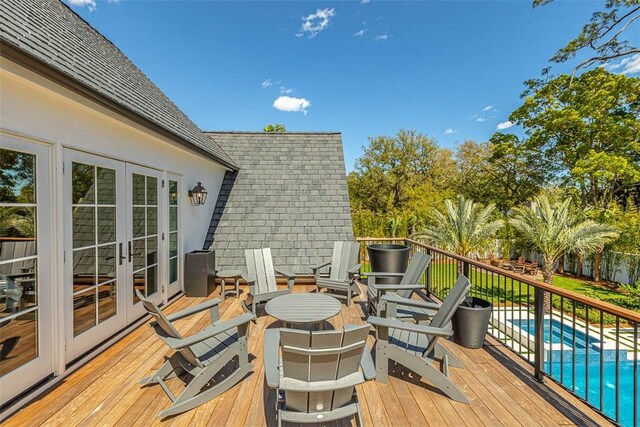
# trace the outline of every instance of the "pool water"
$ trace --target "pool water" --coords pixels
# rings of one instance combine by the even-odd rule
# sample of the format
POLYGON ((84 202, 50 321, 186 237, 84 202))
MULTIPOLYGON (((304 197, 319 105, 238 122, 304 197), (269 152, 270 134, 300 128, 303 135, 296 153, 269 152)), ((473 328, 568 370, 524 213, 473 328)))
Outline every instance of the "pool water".
MULTIPOLYGON (((615 355, 615 350, 605 350, 601 352, 599 346, 600 340, 591 336, 587 337, 585 333, 573 329, 569 324, 562 327, 561 322, 555 319, 551 322, 545 318, 544 329, 544 339, 546 343, 562 343, 571 349, 563 351, 563 357, 558 357, 560 350, 553 350, 552 361, 547 360, 545 364, 545 372, 595 407, 600 408, 600 391, 602 387, 602 411, 611 418, 616 419, 616 394, 619 394, 619 423, 623 426, 634 426, 633 394, 634 388, 634 375, 638 376, 638 370, 634 370, 634 361, 626 359, 626 351, 620 353, 616 364, 615 355), (588 358, 584 356, 587 352, 588 343, 588 358), (575 332, 575 347, 573 346, 574 340, 575 332), (616 374, 616 365, 619 366, 616 374)), ((533 319, 513 319, 512 323, 533 336, 535 331, 533 319)), ((636 402, 636 410, 640 416, 640 402, 636 402)))
MULTIPOLYGON (((576 349, 586 349, 587 345, 587 337, 585 333, 575 329, 575 346, 574 343, 574 329, 569 325, 563 325, 559 320, 553 319, 550 323, 548 319, 545 319, 544 326, 544 330, 545 342, 554 344, 561 343, 568 347, 576 349), (551 340, 548 339, 551 333, 551 340)), ((510 322, 532 335, 535 333, 534 319, 514 319, 510 322)), ((588 338, 589 347, 599 352, 599 348, 593 345, 601 342, 591 334, 588 338)))

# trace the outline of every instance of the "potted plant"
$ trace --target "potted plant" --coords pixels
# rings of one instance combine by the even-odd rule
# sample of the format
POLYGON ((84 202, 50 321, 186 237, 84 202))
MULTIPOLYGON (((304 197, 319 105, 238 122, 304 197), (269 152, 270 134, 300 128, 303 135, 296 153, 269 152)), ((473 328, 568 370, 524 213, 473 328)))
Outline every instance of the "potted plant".
POLYGON ((453 333, 454 342, 467 348, 481 348, 483 345, 489 322, 492 312, 492 304, 488 301, 475 297, 468 297, 461 304, 456 311, 452 319, 453 333))
MULTIPOLYGON (((394 244, 373 244, 367 246, 367 252, 372 272, 378 272, 405 273, 410 255, 410 249, 408 245, 394 244)), ((403 277, 393 277, 389 278, 378 278, 375 283, 382 284, 399 284, 403 277)))

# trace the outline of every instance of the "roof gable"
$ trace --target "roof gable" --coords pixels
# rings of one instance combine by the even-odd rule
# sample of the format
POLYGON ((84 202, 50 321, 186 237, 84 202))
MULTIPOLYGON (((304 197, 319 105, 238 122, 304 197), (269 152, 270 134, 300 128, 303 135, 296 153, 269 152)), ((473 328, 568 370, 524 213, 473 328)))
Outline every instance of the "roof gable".
POLYGON ((201 130, 137 67, 114 45, 59 0, 14 0, 0 2, 0 39, 5 46, 9 45, 72 80, 148 122, 157 126, 182 143, 190 146, 229 167, 236 168, 236 164, 219 146, 202 134, 201 130))
POLYGON ((209 136, 236 160, 241 168, 239 172, 227 172, 219 195, 204 248, 211 246, 216 250, 216 265, 220 269, 235 268, 245 270, 244 250, 271 246, 276 267, 297 273, 310 274, 309 267, 331 257, 333 242, 339 240, 353 240, 353 234, 341 135, 337 133, 206 132, 209 136))

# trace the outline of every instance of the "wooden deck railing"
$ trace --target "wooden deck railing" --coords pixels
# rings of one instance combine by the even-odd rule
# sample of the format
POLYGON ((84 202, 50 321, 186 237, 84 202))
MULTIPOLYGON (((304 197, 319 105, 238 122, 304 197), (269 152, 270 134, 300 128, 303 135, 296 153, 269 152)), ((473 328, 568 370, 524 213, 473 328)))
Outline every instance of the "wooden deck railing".
POLYGON ((550 378, 613 421, 625 426, 638 426, 638 360, 639 354, 638 329, 640 313, 545 283, 534 278, 503 269, 406 238, 359 238, 364 276, 369 269, 366 246, 375 243, 405 243, 415 252, 425 252, 432 256, 429 268, 420 280, 427 294, 443 299, 454 284, 459 273, 465 274, 472 283, 471 296, 489 300, 494 308, 488 333, 533 365, 535 378, 540 381, 550 378))

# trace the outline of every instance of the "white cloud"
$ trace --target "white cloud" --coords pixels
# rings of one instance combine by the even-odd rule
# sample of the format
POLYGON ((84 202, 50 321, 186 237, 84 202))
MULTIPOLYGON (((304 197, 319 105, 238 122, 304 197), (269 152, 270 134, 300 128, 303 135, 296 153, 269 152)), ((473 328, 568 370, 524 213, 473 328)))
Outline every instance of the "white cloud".
POLYGON ((511 121, 507 120, 507 121, 499 123, 498 124, 496 127, 497 130, 504 130, 509 128, 513 126, 514 125, 511 121))
POLYGON ((272 106, 278 110, 288 112, 303 112, 306 116, 307 110, 311 105, 310 101, 304 98, 298 98, 286 96, 279 96, 274 102, 272 106))
POLYGON ((495 110, 493 105, 489 105, 485 106, 482 110, 484 112, 489 111, 493 111, 495 110))
POLYGON ((608 64, 604 67, 612 71, 619 70, 619 73, 626 74, 634 74, 640 72, 640 54, 635 54, 631 56, 623 59, 619 63, 613 64, 608 64))
POLYGON ((447 128, 446 130, 445 128, 444 134, 447 135, 457 133, 458 131, 452 128, 447 128))
POLYGON ((285 86, 280 86, 279 89, 280 93, 283 94, 289 94, 293 93, 293 89, 284 87, 285 86))
POLYGON ((354 32, 354 36, 361 37, 364 35, 365 31, 365 29, 362 29, 360 30, 355 33, 354 32))
POLYGON ((335 14, 335 8, 327 8, 323 9, 317 9, 316 13, 314 13, 302 18, 303 22, 300 31, 295 36, 301 37, 308 33, 308 38, 313 38, 319 33, 327 28, 330 24, 330 20, 335 14))
POLYGON ((361 4, 365 4, 370 3, 371 0, 361 0, 360 2, 361 4))
POLYGON ((265 79, 261 84, 262 88, 267 88, 273 85, 274 84, 271 79, 265 79))
POLYGON ((95 0, 67 0, 68 3, 72 6, 80 7, 87 6, 90 11, 94 11, 96 8, 96 4, 95 0))
POLYGON ((481 117, 477 117, 476 121, 479 122, 485 122, 486 120, 485 118, 481 117))
POLYGON ((383 34, 376 35, 375 40, 378 41, 384 41, 388 40, 389 36, 390 35, 386 32, 383 34))

